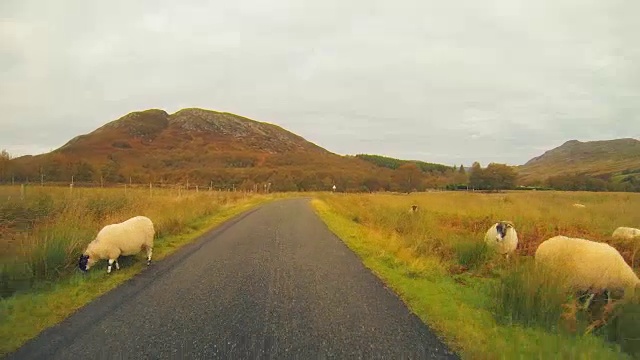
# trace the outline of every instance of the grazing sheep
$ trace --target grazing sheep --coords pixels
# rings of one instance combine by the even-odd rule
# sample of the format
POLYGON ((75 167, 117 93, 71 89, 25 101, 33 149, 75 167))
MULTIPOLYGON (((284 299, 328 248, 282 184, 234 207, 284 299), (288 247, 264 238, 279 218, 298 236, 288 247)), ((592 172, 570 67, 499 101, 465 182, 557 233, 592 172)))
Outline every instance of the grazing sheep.
POLYGON ((567 290, 574 292, 587 292, 591 294, 585 305, 586 309, 596 293, 618 291, 640 288, 640 280, 618 251, 608 244, 577 238, 571 238, 564 236, 555 236, 541 243, 534 254, 536 266, 541 266, 559 276, 567 290))
POLYGON ((117 260, 119 256, 135 255, 141 251, 146 251, 147 259, 147 266, 151 261, 155 230, 152 222, 149 218, 142 216, 137 216, 120 223, 108 225, 101 229, 94 240, 89 244, 83 254, 79 257, 78 267, 85 272, 99 260, 104 259, 108 259, 108 264, 107 273, 111 272, 112 265, 115 261, 116 269, 120 269, 117 260))
POLYGON ((491 226, 487 231, 485 235, 485 243, 497 253, 504 255, 508 258, 510 253, 516 250, 518 243, 518 237, 513 223, 509 221, 500 221, 491 226))
POLYGON ((575 203, 571 206, 578 208, 585 208, 587 207, 583 204, 577 203, 575 203))
POLYGON ((409 210, 409 213, 416 213, 418 210, 418 206, 416 205, 412 205, 409 210))
POLYGON ((639 239, 640 241, 640 229, 633 228, 629 227, 619 227, 612 233, 612 238, 616 239, 627 240, 639 239))

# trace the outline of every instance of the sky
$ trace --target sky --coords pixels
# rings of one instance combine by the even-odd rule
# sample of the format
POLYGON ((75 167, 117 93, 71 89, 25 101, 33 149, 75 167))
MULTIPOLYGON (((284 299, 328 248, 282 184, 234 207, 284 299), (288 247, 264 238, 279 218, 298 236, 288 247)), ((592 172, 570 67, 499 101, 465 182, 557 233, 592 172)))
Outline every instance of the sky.
POLYGON ((0 7, 0 147, 15 156, 47 152, 56 149, 75 136, 89 132, 132 111, 159 108, 171 113, 190 106, 228 112, 279 125, 337 154, 369 153, 452 165, 495 162, 516 165, 574 138, 581 141, 640 137, 640 29, 638 1, 606 0, 414 0, 380 1, 375 0, 169 1, 70 1, 1 0, 0 7))

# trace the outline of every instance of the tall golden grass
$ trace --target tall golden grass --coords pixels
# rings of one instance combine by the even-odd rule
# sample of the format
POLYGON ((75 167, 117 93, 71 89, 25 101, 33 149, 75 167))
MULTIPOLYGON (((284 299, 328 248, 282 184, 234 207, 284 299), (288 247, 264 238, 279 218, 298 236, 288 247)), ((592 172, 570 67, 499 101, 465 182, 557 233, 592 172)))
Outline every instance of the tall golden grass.
POLYGON ((253 195, 239 192, 189 191, 175 189, 93 188, 29 187, 22 194, 20 187, 5 186, 0 188, 0 296, 7 297, 18 291, 27 290, 39 283, 53 281, 74 271, 79 255, 102 227, 108 224, 122 221, 137 215, 145 215, 153 220, 157 233, 156 241, 161 243, 166 236, 180 233, 200 219, 211 215, 224 208, 245 200, 253 195))
POLYGON ((611 238, 612 232, 619 226, 640 227, 640 194, 626 193, 548 192, 510 192, 489 194, 464 192, 435 192, 411 194, 334 194, 320 195, 320 199, 335 211, 354 223, 364 226, 371 235, 367 251, 373 256, 388 262, 392 269, 399 263, 403 264, 402 277, 408 279, 422 278, 442 285, 454 278, 460 288, 475 286, 477 303, 451 295, 451 302, 475 306, 480 311, 491 313, 496 323, 508 326, 522 326, 542 329, 546 332, 579 334, 596 333, 618 344, 629 353, 640 354, 640 323, 635 315, 640 309, 636 298, 620 302, 616 311, 606 307, 597 313, 585 313, 577 310, 578 301, 575 295, 564 292, 557 282, 557 277, 533 271, 532 258, 538 245, 543 241, 556 235, 565 235, 610 243, 619 250, 627 262, 637 271, 639 260, 637 256, 640 241, 616 241, 611 238), (484 234, 491 225, 500 220, 514 221, 519 237, 518 250, 509 262, 488 252, 483 242, 484 234), (418 213, 409 212, 410 205, 418 205, 418 213), (574 202, 584 204, 584 208, 573 207, 574 202))

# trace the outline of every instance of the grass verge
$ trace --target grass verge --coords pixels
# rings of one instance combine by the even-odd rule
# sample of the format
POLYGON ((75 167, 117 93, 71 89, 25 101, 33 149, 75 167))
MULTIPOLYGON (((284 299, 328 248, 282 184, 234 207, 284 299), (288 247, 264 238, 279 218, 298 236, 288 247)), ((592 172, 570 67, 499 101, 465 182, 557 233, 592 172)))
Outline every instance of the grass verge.
MULTIPOLYGON (((0 301, 0 357, 13 351, 45 329, 58 323, 66 318, 78 309, 132 277, 143 269, 146 263, 142 254, 138 254, 130 266, 124 266, 110 275, 106 274, 105 260, 100 262, 86 275, 75 273, 70 276, 55 282, 41 285, 25 293, 16 295, 0 301)), ((225 206, 213 215, 199 217, 185 224, 181 231, 174 235, 167 235, 157 241, 154 250, 154 261, 160 261, 203 234, 215 228, 230 218, 270 201, 275 200, 281 196, 263 196, 247 199, 246 201, 225 206)))
POLYGON ((315 198, 312 203, 317 213, 333 233, 343 240, 362 260, 365 265, 400 296, 410 309, 435 331, 447 344, 463 358, 474 359, 545 359, 549 358, 576 359, 629 359, 628 355, 622 352, 619 347, 608 344, 601 338, 594 336, 574 335, 548 331, 540 327, 498 323, 491 312, 494 300, 491 295, 498 279, 480 277, 468 272, 453 276, 446 271, 446 261, 436 255, 429 256, 429 252, 437 253, 437 249, 422 250, 418 247, 409 248, 398 243, 402 241, 383 234, 374 227, 360 225, 361 219, 352 215, 346 216, 328 203, 315 198))

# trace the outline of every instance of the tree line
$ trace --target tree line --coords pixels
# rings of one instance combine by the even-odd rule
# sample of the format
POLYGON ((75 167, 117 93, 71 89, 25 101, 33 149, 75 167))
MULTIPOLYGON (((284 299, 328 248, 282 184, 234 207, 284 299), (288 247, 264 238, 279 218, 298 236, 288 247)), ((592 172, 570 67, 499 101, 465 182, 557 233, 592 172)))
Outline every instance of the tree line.
MULTIPOLYGON (((306 166, 280 161, 261 166, 243 161, 242 166, 217 168, 201 167, 186 170, 171 165, 139 168, 122 166, 117 159, 109 156, 108 161, 96 165, 80 159, 72 161, 59 154, 53 154, 44 161, 35 162, 28 166, 18 166, 6 150, 1 150, 0 155, 0 182, 62 182, 66 183, 70 181, 108 185, 120 183, 182 183, 186 182, 225 189, 251 190, 268 186, 271 191, 326 191, 336 185, 339 191, 360 192, 394 191, 407 193, 432 189, 499 191, 519 188, 515 168, 505 164, 491 163, 483 168, 479 162, 474 162, 468 172, 463 165, 450 166, 413 161, 400 160, 382 156, 360 154, 355 157, 377 164, 381 171, 374 171, 356 166, 346 168, 328 163, 324 166, 312 165, 306 166)), ((580 174, 553 176, 543 182, 534 183, 532 188, 574 191, 640 191, 640 169, 627 171, 617 177, 596 177, 580 174)))

